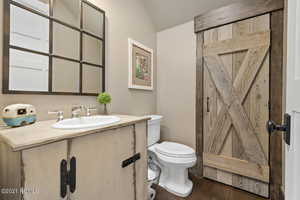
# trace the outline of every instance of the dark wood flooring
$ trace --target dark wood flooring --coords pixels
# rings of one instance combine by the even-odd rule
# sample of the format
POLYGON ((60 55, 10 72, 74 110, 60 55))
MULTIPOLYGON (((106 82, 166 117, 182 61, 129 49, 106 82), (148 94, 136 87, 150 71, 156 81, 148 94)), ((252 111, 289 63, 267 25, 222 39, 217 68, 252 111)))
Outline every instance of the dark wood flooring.
POLYGON ((192 193, 189 197, 185 198, 178 197, 169 193, 162 188, 158 186, 155 187, 157 192, 156 200, 266 200, 266 199, 249 193, 244 191, 240 190, 234 188, 217 182, 206 179, 200 179, 192 178, 194 185, 192 193))

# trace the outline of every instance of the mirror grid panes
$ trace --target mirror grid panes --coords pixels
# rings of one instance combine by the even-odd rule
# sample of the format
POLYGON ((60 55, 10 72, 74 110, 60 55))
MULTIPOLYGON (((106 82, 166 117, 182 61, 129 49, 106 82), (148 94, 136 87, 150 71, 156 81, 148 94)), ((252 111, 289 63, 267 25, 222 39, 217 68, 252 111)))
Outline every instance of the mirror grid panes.
POLYGON ((10 71, 9 76, 10 74, 9 80, 10 80, 9 84, 10 90, 25 91, 48 91, 48 81, 49 57, 47 56, 40 55, 14 49, 10 49, 10 60, 9 67, 10 71))
POLYGON ((16 46, 34 50, 49 53, 49 19, 43 18, 38 15, 28 12, 21 8, 11 5, 10 10, 11 8, 10 17, 10 44, 16 46))
POLYGON ((50 3, 49 1, 51 0, 12 0, 15 2, 25 6, 36 11, 41 13, 45 15, 49 15, 50 7, 50 3))
POLYGON ((98 39, 85 34, 83 34, 83 61, 94 64, 98 65, 102 65, 103 63, 102 57, 98 55, 102 55, 102 53, 103 45, 102 40, 98 40, 98 39))
POLYGON ((99 93, 101 92, 102 84, 99 84, 99 82, 102 83, 102 79, 103 73, 102 68, 84 64, 82 74, 83 72, 83 78, 82 89, 84 93, 99 93))
POLYGON ((52 91, 55 92, 65 92, 78 93, 79 91, 80 85, 79 80, 80 82, 80 67, 79 63, 74 62, 62 59, 55 58, 53 59, 52 78, 52 91))
POLYGON ((53 24, 53 53, 54 55, 58 55, 78 60, 80 59, 80 32, 71 28, 68 27, 55 22, 53 24))
POLYGON ((4 0, 4 41, 3 94, 51 94, 74 95, 96 95, 105 90, 105 12, 99 8, 85 0, 4 0))
MULTIPOLYGON (((72 25, 76 27, 80 28, 80 8, 81 10, 80 3, 82 1, 78 0, 53 0, 53 17, 57 19, 72 25)), ((100 18, 96 19, 99 20, 99 19, 100 18)))
POLYGON ((103 37, 103 32, 104 14, 101 12, 100 12, 94 8, 86 4, 83 4, 83 28, 87 31, 92 33, 100 37, 103 37))

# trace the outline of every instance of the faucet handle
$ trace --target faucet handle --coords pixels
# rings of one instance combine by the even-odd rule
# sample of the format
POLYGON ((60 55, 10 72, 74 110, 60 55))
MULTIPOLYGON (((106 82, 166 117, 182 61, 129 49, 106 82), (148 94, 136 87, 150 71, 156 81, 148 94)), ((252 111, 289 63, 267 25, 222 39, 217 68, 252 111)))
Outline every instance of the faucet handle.
POLYGON ((95 107, 91 107, 87 106, 86 108, 85 106, 86 112, 86 116, 91 116, 91 111, 95 111, 99 109, 95 107))
POLYGON ((83 111, 84 107, 83 105, 73 105, 71 109, 72 117, 73 118, 78 118, 79 117, 81 112, 83 111))
POLYGON ((84 109, 84 106, 82 105, 73 105, 72 107, 72 111, 75 111, 84 109))
POLYGON ((56 114, 58 117, 57 121, 62 121, 64 119, 63 112, 64 111, 50 111, 47 113, 51 115, 56 114))

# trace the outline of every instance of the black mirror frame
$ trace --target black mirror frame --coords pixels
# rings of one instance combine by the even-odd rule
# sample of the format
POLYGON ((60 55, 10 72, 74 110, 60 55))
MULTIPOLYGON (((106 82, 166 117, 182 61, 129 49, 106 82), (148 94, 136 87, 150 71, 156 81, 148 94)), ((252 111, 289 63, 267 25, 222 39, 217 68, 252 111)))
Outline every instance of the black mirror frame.
POLYGON ((106 79, 105 74, 105 54, 106 50, 105 45, 105 36, 106 32, 105 25, 106 16, 105 15, 105 11, 99 8, 93 4, 85 0, 80 0, 80 28, 79 28, 53 17, 53 0, 49 0, 49 5, 50 11, 49 16, 39 12, 31 8, 25 6, 15 1, 11 0, 4 0, 4 19, 3 50, 3 57, 2 94, 30 94, 53 95, 68 95, 91 96, 96 96, 99 94, 93 93, 83 93, 82 89, 83 65, 88 65, 96 67, 100 67, 102 70, 102 83, 98 83, 102 85, 102 92, 106 91, 105 90, 105 85, 106 79), (48 91, 25 91, 9 90, 9 49, 14 49, 39 55, 49 56, 49 63, 48 86, 48 91), (49 19, 49 53, 46 53, 24 48, 16 46, 10 45, 10 6, 13 5, 40 16, 49 19), (66 60, 76 62, 80 64, 79 91, 78 93, 68 92, 52 92, 52 62, 53 58, 57 58, 66 60), (53 54, 53 22, 55 22, 80 32, 80 59, 78 60, 73 59, 53 54), (95 9, 103 14, 103 37, 100 37, 88 31, 83 29, 83 5, 85 4, 95 9), (83 38, 82 40, 84 34, 88 35, 102 41, 102 65, 99 65, 83 61, 83 38))

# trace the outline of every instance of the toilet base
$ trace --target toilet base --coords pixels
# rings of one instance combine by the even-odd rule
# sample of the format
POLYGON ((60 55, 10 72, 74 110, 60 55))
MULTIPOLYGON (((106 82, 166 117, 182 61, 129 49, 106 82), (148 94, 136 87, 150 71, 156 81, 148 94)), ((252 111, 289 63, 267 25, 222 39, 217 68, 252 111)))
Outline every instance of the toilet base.
POLYGON ((169 184, 168 185, 158 184, 167 191, 177 196, 182 197, 184 198, 189 196, 190 195, 192 191, 193 185, 192 181, 188 180, 186 184, 185 185, 181 185, 181 186, 169 184))
MULTIPOLYGON (((171 193, 177 196, 182 197, 186 197, 190 195, 192 191, 193 185, 192 181, 188 178, 188 169, 192 167, 196 164, 197 159, 195 155, 193 156, 182 157, 170 156, 160 153, 156 151, 156 146, 161 144, 159 144, 149 147, 149 152, 153 152, 158 162, 161 172, 159 179, 159 185, 166 190, 171 193)), ((172 143, 171 147, 175 147, 173 149, 180 149, 181 146, 173 144, 172 143)), ((169 149, 171 152, 172 148, 169 149)))
POLYGON ((192 181, 189 179, 188 174, 188 168, 184 167, 164 166, 162 166, 162 173, 160 178, 159 185, 165 189, 169 192, 177 196, 182 197, 186 197, 190 195, 192 191, 193 185, 192 181))

